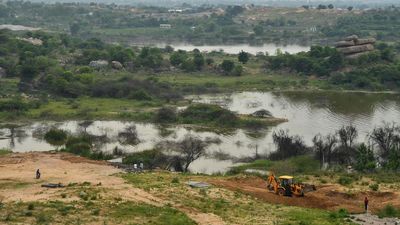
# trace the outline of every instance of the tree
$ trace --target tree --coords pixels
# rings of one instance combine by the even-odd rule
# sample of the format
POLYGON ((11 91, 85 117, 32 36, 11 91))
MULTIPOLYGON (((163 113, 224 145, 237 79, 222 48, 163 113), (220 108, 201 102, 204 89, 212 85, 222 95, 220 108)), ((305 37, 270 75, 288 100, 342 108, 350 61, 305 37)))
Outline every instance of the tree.
POLYGON ((331 69, 336 70, 340 69, 343 66, 344 62, 344 58, 342 54, 337 51, 334 51, 330 57, 329 56, 328 63, 331 69))
POLYGON ((392 150, 396 148, 396 146, 398 146, 400 142, 400 127, 395 125, 394 123, 390 125, 390 124, 385 123, 383 126, 375 128, 369 136, 370 139, 374 145, 378 147, 380 151, 379 153, 381 158, 385 161, 389 158, 390 155, 392 150))
POLYGON ((72 36, 76 36, 79 32, 81 27, 80 24, 81 23, 76 22, 72 22, 74 23, 70 24, 70 32, 72 36))
POLYGON ((279 131, 273 133, 272 138, 273 136, 273 141, 274 143, 277 148, 277 150, 269 155, 270 160, 281 160, 289 158, 294 156, 298 156, 303 155, 309 152, 309 150, 300 136, 294 135, 296 136, 290 136, 288 132, 288 131, 283 130, 279 130, 279 131))
POLYGON ((331 162, 333 152, 337 143, 337 139, 335 135, 328 135, 324 137, 322 135, 318 134, 311 140, 314 144, 314 150, 318 157, 320 162, 320 166, 322 169, 325 164, 326 163, 330 164, 331 162))
POLYGON ((201 70, 205 63, 205 61, 204 57, 201 53, 197 53, 194 55, 193 62, 194 63, 197 70, 201 70))
POLYGON ((178 50, 178 51, 172 53, 170 57, 170 63, 174 66, 178 66, 180 65, 186 60, 187 56, 186 52, 182 50, 178 50))
POLYGON ((230 74, 233 70, 235 66, 235 63, 231 60, 223 60, 223 61, 220 66, 224 73, 226 74, 230 74))
POLYGON ((351 11, 355 8, 353 6, 349 6, 347 9, 349 10, 347 11, 351 11))
POLYGON ((154 119, 156 123, 171 123, 176 121, 177 119, 177 114, 175 109, 173 108, 165 107, 161 107, 157 112, 154 119))
POLYGON ((65 144, 67 140, 67 132, 63 130, 57 129, 52 129, 45 133, 44 139, 50 144, 57 147, 61 146, 65 144))
POLYGON ((244 64, 246 64, 249 60, 249 55, 246 51, 245 53, 243 50, 238 54, 238 61, 244 64))
POLYGON ((376 165, 376 160, 374 156, 373 150, 369 147, 367 147, 363 142, 357 149, 357 153, 356 160, 355 169, 361 172, 371 171, 375 169, 376 165))
POLYGON ((328 7, 329 9, 333 9, 334 7, 334 5, 333 4, 329 4, 328 7))
POLYGON ((256 25, 253 29, 253 30, 255 34, 255 35, 259 36, 263 35, 264 31, 264 29, 262 25, 256 25))
POLYGON ((350 126, 343 127, 338 130, 337 134, 338 134, 340 139, 341 145, 347 148, 352 148, 355 140, 356 139, 358 135, 358 131, 357 130, 354 126, 350 125, 350 126))
POLYGON ((186 135, 184 139, 180 142, 178 143, 176 151, 178 152, 182 162, 183 166, 183 170, 184 172, 188 172, 188 168, 192 162, 196 160, 205 154, 205 149, 206 151, 207 144, 199 138, 192 135, 186 135))

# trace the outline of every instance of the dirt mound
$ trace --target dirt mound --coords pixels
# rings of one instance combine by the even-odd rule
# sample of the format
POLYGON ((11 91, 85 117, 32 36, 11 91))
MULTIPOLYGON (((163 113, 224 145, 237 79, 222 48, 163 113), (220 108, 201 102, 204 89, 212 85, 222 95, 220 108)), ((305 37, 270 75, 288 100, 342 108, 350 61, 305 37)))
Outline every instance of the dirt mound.
POLYGON ((330 185, 317 186, 317 191, 306 193, 306 196, 302 197, 285 197, 279 196, 272 192, 266 189, 266 183, 263 179, 255 177, 245 177, 243 178, 237 177, 232 179, 214 180, 208 181, 214 185, 229 189, 235 191, 239 191, 253 196, 259 199, 270 203, 311 208, 316 208, 330 210, 337 210, 343 208, 347 209, 350 213, 359 213, 363 212, 363 201, 365 196, 368 196, 370 203, 370 209, 372 212, 376 212, 387 204, 400 205, 400 202, 398 198, 398 193, 388 192, 357 192, 359 193, 345 192, 341 191, 342 188, 338 185, 334 184, 330 185))

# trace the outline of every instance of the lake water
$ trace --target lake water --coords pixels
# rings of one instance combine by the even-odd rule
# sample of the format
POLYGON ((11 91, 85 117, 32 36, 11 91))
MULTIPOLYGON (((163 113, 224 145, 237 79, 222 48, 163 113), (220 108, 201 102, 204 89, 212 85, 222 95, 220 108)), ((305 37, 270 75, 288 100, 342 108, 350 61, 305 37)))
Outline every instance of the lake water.
POLYGON ((240 93, 193 96, 187 96, 197 102, 217 104, 242 114, 251 113, 260 109, 267 109, 276 117, 286 118, 290 121, 258 131, 239 129, 222 134, 208 131, 199 131, 181 126, 177 126, 165 128, 150 124, 116 121, 95 121, 86 129, 78 124, 82 121, 50 122, 36 122, 13 130, 9 129, 0 129, 0 148, 10 148, 15 152, 38 151, 43 151, 55 149, 40 138, 43 132, 54 126, 75 133, 84 131, 96 135, 106 135, 107 141, 98 147, 106 151, 112 151, 116 146, 130 152, 149 150, 162 140, 180 140, 188 133, 194 134, 205 140, 215 140, 207 149, 209 156, 196 161, 191 165, 190 169, 195 172, 209 173, 226 171, 233 163, 231 159, 219 160, 212 156, 216 153, 224 153, 218 155, 228 155, 232 158, 254 156, 257 148, 258 153, 263 154, 275 150, 271 137, 274 130, 287 129, 289 133, 302 136, 309 145, 313 136, 319 133, 324 134, 333 133, 342 126, 353 124, 359 130, 359 141, 363 141, 369 132, 375 127, 380 125, 384 122, 395 122, 400 123, 400 94, 395 94, 318 92, 242 92, 240 93), (138 136, 141 142, 136 146, 123 145, 118 142, 117 134, 130 125, 136 125, 138 136))
POLYGON ((203 52, 219 51, 222 50, 226 53, 233 54, 237 54, 242 50, 249 53, 255 55, 259 52, 266 53, 267 51, 269 55, 275 55, 277 50, 279 49, 283 52, 287 52, 292 54, 304 51, 309 51, 310 47, 308 46, 303 46, 294 44, 286 45, 281 45, 269 43, 270 44, 256 45, 243 44, 225 45, 195 45, 187 43, 176 43, 168 44, 164 43, 160 43, 155 45, 158 47, 163 48, 168 45, 172 46, 176 50, 181 49, 179 50, 191 51, 196 48, 203 52))

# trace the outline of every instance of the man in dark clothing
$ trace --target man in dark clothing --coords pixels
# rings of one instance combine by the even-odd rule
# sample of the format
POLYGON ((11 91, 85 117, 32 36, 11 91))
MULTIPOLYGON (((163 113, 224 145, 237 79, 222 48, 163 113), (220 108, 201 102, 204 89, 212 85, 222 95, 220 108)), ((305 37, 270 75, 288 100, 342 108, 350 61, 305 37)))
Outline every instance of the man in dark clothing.
POLYGON ((37 169, 36 174, 36 179, 40 179, 41 174, 39 169, 37 169))
POLYGON ((369 199, 368 201, 367 195, 364 200, 365 211, 367 214, 369 199))

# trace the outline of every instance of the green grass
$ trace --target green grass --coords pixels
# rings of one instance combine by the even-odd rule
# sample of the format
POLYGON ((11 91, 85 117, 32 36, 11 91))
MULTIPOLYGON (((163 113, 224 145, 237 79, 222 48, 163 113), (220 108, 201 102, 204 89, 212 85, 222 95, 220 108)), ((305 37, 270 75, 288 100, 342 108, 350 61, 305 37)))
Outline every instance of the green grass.
POLYGON ((5 148, 1 149, 0 150, 0 157, 6 155, 10 154, 11 153, 13 152, 9 149, 3 149, 5 148))
POLYGON ((280 161, 262 160, 257 160, 253 162, 244 164, 237 166, 231 168, 230 173, 235 174, 243 172, 247 169, 255 169, 269 171, 273 172, 278 175, 287 175, 302 174, 313 173, 319 170, 319 162, 310 156, 299 156, 295 157, 280 161))
POLYGON ((175 74, 164 74, 158 77, 159 81, 171 83, 173 85, 177 87, 191 87, 212 86, 224 91, 243 91, 256 90, 263 91, 280 89, 281 90, 323 88, 327 85, 327 81, 317 80, 313 80, 307 81, 307 85, 302 84, 306 78, 294 75, 264 74, 259 73, 250 75, 246 74, 239 76, 225 76, 213 74, 202 73, 188 74, 179 73, 175 74))
POLYGON ((157 101, 151 101, 151 102, 126 99, 95 98, 94 98, 84 97, 73 100, 61 100, 51 101, 43 105, 37 109, 32 109, 26 113, 27 117, 35 119, 63 119, 80 118, 103 119, 125 119, 150 120, 152 117, 152 111, 156 108, 161 106, 161 102, 157 101))
POLYGON ((143 203, 126 201, 108 200, 90 200, 88 201, 81 200, 77 201, 66 202, 58 201, 32 202, 18 202, 2 203, 0 213, 0 223, 11 224, 128 224, 173 225, 187 225, 196 224, 184 214, 176 210, 169 207, 158 207, 143 203))
POLYGON ((116 222, 121 221, 134 221, 141 217, 141 224, 158 225, 191 225, 197 224, 191 220, 184 214, 170 207, 157 207, 145 204, 129 202, 125 202, 116 205, 110 213, 111 216, 116 222))

